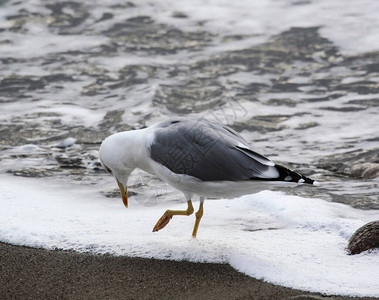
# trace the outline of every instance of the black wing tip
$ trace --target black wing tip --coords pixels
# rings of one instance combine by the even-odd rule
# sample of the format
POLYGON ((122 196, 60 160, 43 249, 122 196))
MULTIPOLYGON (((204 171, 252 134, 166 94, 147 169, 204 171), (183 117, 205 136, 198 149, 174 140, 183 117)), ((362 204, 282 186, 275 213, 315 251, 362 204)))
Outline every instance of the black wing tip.
POLYGON ((275 166, 279 173, 279 177, 276 179, 280 181, 293 182, 300 183, 313 184, 311 185, 315 184, 315 180, 313 180, 305 176, 291 170, 283 166, 279 165, 275 165, 275 166))

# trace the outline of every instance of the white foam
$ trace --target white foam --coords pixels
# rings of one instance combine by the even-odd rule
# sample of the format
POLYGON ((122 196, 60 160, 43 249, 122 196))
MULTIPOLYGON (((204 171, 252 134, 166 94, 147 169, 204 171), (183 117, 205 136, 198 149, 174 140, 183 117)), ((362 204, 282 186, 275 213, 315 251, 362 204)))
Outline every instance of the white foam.
MULTIPOLYGON (((38 57, 54 53, 70 51, 76 51, 86 49, 100 45, 108 40, 106 37, 102 36, 84 35, 59 35, 49 30, 46 23, 31 19, 27 23, 25 26, 27 29, 27 34, 9 31, 2 32, 3 39, 11 39, 12 43, 2 45, 2 55, 20 58, 25 58, 38 57)), ((0 14, 0 24, 4 24, 7 27, 12 27, 12 21, 3 22, 14 8, 9 6, 4 8, 0 14)), ((24 5, 23 9, 27 8, 29 11, 37 10, 40 14, 42 9, 48 16, 49 12, 43 6, 33 4, 29 5, 24 5)))
POLYGON ((354 256, 348 255, 345 248, 349 237, 360 226, 379 217, 378 211, 361 211, 342 204, 331 203, 318 199, 306 199, 268 191, 231 200, 206 201, 204 216, 196 239, 190 238, 195 217, 176 216, 166 228, 156 234, 151 231, 155 223, 167 208, 184 209, 186 204, 162 203, 155 207, 143 207, 131 197, 129 209, 123 208, 121 199, 108 199, 98 192, 111 187, 83 187, 65 184, 61 186, 48 179, 32 179, 18 178, 2 175, 0 193, 0 241, 50 249, 56 248, 120 255, 203 262, 224 262, 249 275, 272 283, 313 292, 357 296, 379 296, 377 280, 379 276, 379 250, 354 256))

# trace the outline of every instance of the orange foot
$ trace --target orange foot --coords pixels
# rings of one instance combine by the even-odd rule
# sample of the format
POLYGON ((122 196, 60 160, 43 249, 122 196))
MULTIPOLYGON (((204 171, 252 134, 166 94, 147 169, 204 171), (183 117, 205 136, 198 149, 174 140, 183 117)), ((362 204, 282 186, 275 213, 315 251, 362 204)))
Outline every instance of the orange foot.
POLYGON ((172 215, 168 215, 164 214, 158 221, 154 227, 153 230, 153 232, 156 232, 162 229, 169 223, 173 216, 172 215))

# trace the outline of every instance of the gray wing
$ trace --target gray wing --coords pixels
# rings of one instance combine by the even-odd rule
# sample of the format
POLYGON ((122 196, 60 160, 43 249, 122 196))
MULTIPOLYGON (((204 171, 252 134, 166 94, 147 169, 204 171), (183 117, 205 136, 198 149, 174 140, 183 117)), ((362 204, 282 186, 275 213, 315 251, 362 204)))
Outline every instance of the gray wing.
POLYGON ((185 174, 193 176, 204 181, 216 181, 221 180, 238 181, 252 179, 273 179, 279 177, 279 174, 275 167, 275 164, 263 156, 249 149, 245 140, 236 132, 230 128, 217 123, 203 119, 195 120, 181 120, 179 119, 160 123, 155 130, 155 136, 150 146, 150 154, 152 159, 168 168, 173 172, 180 174, 185 174))

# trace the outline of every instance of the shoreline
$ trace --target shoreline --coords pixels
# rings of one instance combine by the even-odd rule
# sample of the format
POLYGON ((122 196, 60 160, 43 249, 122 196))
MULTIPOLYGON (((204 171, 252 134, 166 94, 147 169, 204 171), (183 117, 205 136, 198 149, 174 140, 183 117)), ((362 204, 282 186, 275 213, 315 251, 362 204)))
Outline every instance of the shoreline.
POLYGON ((279 286, 261 281, 240 273, 227 264, 196 263, 185 261, 176 261, 89 254, 60 250, 49 250, 18 246, 0 242, 0 299, 137 299, 281 299, 374 299, 369 297, 355 298, 339 296, 327 296, 279 286))

